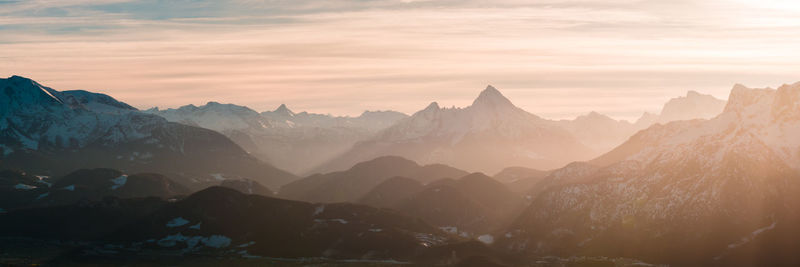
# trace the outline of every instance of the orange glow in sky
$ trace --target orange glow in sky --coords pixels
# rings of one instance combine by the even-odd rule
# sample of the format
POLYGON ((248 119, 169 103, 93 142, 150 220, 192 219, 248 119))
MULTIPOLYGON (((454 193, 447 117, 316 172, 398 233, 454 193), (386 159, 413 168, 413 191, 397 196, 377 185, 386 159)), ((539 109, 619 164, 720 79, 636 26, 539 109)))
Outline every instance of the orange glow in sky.
POLYGON ((309 1, 258 1, 254 0, 202 1, 178 1, 181 5, 161 7, 148 1, 28 1, 0 2, 0 76, 23 75, 59 90, 82 89, 107 93, 138 108, 170 107, 214 101, 246 105, 258 111, 270 110, 285 102, 293 110, 354 116, 364 110, 391 109, 411 114, 435 100, 443 106, 466 106, 485 85, 492 84, 522 108, 546 118, 570 118, 593 110, 622 119, 634 119, 645 111, 657 112, 663 102, 693 89, 725 99, 734 82, 756 87, 773 86, 800 80, 800 6, 792 1, 713 0, 709 1, 517 1, 309 1))

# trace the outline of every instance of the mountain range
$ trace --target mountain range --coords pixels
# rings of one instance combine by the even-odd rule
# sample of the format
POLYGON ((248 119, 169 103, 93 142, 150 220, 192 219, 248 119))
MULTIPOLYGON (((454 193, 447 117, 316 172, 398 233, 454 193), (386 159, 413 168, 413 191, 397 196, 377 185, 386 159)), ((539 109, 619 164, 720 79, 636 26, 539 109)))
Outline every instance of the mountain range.
POLYGON ((700 119, 710 119, 720 114, 725 106, 727 101, 718 99, 710 95, 702 94, 695 91, 689 91, 685 96, 670 99, 662 108, 660 114, 645 113, 633 123, 622 120, 616 120, 602 114, 595 112, 580 116, 572 120, 562 120, 555 122, 568 131, 584 144, 593 149, 595 157, 614 148, 626 141, 632 135, 657 123, 663 124, 673 121, 700 119))
POLYGON ((533 202, 516 221, 500 243, 507 248, 528 252, 561 254, 584 253, 624 257, 634 256, 640 259, 681 265, 690 264, 777 266, 797 261, 796 254, 790 252, 800 247, 798 240, 800 178, 800 83, 775 88, 751 89, 737 84, 732 90, 727 104, 721 114, 709 120, 701 119, 658 124, 636 134, 619 147, 587 163, 569 165, 556 171, 532 188, 533 202))
POLYGON ((357 143, 352 149, 318 169, 321 172, 346 168, 358 162, 385 155, 397 155, 425 164, 440 163, 471 171, 496 172, 508 166, 529 166, 535 168, 555 168, 574 160, 580 160, 591 154, 590 149, 581 143, 565 130, 544 119, 516 107, 495 88, 489 85, 475 100, 472 105, 465 108, 441 108, 435 101, 424 109, 388 128, 370 139, 357 143))
POLYGON ((283 104, 273 111, 258 112, 243 106, 213 102, 200 106, 188 105, 175 109, 149 109, 144 112, 161 116, 169 121, 206 128, 222 133, 253 155, 264 161, 297 174, 311 174, 345 170, 358 163, 382 156, 400 156, 425 164, 440 163, 471 171, 495 173, 510 165, 541 169, 554 169, 576 160, 587 160, 610 150, 626 140, 636 132, 656 123, 699 118, 708 119, 721 112, 726 102, 691 90, 685 97, 673 98, 664 105, 660 114, 646 113, 634 123, 613 119, 595 111, 572 120, 548 120, 529 113, 515 106, 494 87, 488 86, 470 106, 465 108, 442 108, 435 102, 410 117, 396 111, 366 111, 358 117, 342 117, 304 112, 296 113, 283 104), (476 151, 493 154, 493 157, 469 158, 476 151))
POLYGON ((297 174, 302 174, 346 151, 355 143, 366 138, 406 117, 403 113, 391 111, 366 111, 357 117, 341 117, 303 112, 296 113, 282 105, 275 110, 260 113, 243 106, 213 102, 200 106, 189 105, 174 109, 159 110, 155 108, 144 111, 163 117, 170 121, 209 129, 222 133, 253 155, 264 161, 297 174))
POLYGON ((287 184, 281 187, 278 196, 287 199, 293 199, 311 202, 325 202, 329 203, 340 202, 355 202, 375 187, 388 179, 395 177, 406 177, 421 183, 429 183, 444 178, 456 178, 468 175, 465 171, 441 164, 420 165, 413 161, 395 156, 384 156, 357 164, 348 170, 323 174, 315 174, 287 184))
POLYGON ((0 169, 19 169, 42 175, 60 176, 78 169, 103 167, 122 170, 128 172, 153 172, 168 175, 188 186, 197 189, 227 178, 250 178, 269 186, 275 187, 295 179, 295 176, 263 162, 252 156, 225 136, 209 129, 169 122, 161 117, 144 113, 107 95, 80 91, 56 91, 25 77, 14 76, 0 80, 0 148, 1 152, 0 169))
POLYGON ((23 237, 14 241, 15 246, 28 246, 32 238, 46 238, 66 241, 59 246, 63 252, 50 261, 61 264, 84 264, 91 259, 113 264, 152 264, 153 258, 167 261, 171 258, 197 258, 207 262, 220 258, 236 259, 270 265, 298 262, 304 264, 325 263, 406 264, 410 262, 431 265, 462 261, 475 253, 492 253, 488 247, 452 236, 420 221, 391 211, 351 204, 330 204, 322 205, 243 194, 234 190, 221 187, 211 187, 174 202, 169 202, 153 198, 126 199, 110 198, 81 204, 21 210, 0 215, 0 247, 10 238, 23 237))
POLYGON ((83 201, 99 201, 106 197, 131 198, 154 197, 165 199, 187 195, 191 193, 189 189, 160 174, 150 173, 125 174, 117 170, 109 169, 81 169, 61 177, 34 176, 20 171, 0 171, 0 209, 6 212, 21 209, 34 207, 57 206, 73 204, 83 201))
POLYGON ((345 169, 356 163, 380 156, 391 155, 401 156, 424 164, 441 163, 469 171, 496 173, 507 167, 516 166, 546 170, 562 167, 570 162, 591 159, 617 146, 639 130, 646 128, 655 123, 662 123, 677 119, 709 118, 721 112, 725 102, 710 96, 691 91, 686 96, 672 99, 666 104, 659 115, 646 114, 635 123, 616 120, 595 112, 569 120, 552 121, 542 118, 518 108, 496 88, 489 86, 474 100, 471 106, 464 108, 441 108, 435 101, 424 109, 380 132, 370 139, 358 143, 349 151, 316 169, 317 173, 345 169))
POLYGON ((524 266, 578 265, 623 266, 657 263, 684 266, 796 266, 800 239, 800 83, 758 90, 735 84, 726 102, 693 91, 667 102, 659 115, 646 114, 635 123, 615 120, 598 113, 562 121, 547 120, 518 108, 490 85, 466 108, 440 108, 435 102, 410 116, 394 112, 366 112, 357 118, 293 112, 283 105, 274 111, 259 113, 243 106, 216 103, 165 110, 140 111, 109 96, 85 91, 57 91, 20 76, 0 80, 0 170, 0 196, 0 252, 0 264, 39 264, 29 260, 53 250, 54 256, 46 262, 72 264, 105 262, 110 264, 197 259, 202 261, 233 260, 237 263, 314 265, 318 264, 524 266), (341 142, 340 151, 304 161, 301 153, 314 153, 325 146, 296 146, 308 137, 322 144, 341 142), (301 179, 272 165, 294 157, 294 172, 316 172, 301 179), (268 135, 291 135, 266 141, 268 135))
POLYGON ((425 185, 414 186, 398 177, 386 181, 376 187, 360 199, 359 203, 377 207, 390 208, 411 216, 417 217, 450 233, 465 237, 477 238, 493 231, 506 227, 524 207, 524 202, 522 196, 513 192, 503 184, 481 173, 474 173, 458 178, 447 178, 438 180, 425 185))

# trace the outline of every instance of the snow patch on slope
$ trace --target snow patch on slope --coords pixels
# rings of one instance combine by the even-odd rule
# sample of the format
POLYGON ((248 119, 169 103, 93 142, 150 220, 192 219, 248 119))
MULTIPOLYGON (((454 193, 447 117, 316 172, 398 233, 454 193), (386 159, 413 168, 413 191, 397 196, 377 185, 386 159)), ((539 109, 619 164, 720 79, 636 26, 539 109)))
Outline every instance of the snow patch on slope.
POLYGON ((193 251, 201 248, 197 245, 202 245, 206 247, 213 248, 222 248, 230 246, 232 240, 226 236, 220 235, 212 235, 207 237, 201 236, 185 236, 179 233, 178 234, 170 235, 163 238, 157 241, 157 245, 164 247, 173 247, 180 243, 185 243, 187 251, 193 251))
POLYGON ((494 238, 492 235, 488 234, 483 234, 485 235, 482 235, 477 238, 478 240, 479 241, 485 244, 490 245, 494 243, 494 238))
POLYGON ((211 177, 218 181, 223 181, 227 179, 222 175, 224 174, 219 173, 215 173, 213 174, 209 174, 211 177))
POLYGON ((127 181, 128 175, 123 174, 123 175, 120 176, 116 178, 111 179, 111 181, 114 185, 111 186, 111 190, 115 190, 125 185, 127 181))
POLYGON ((44 198, 48 196, 49 196, 50 193, 48 192, 46 193, 41 194, 34 200, 39 200, 44 198))
POLYGON ((166 223, 166 227, 172 228, 177 227, 179 227, 185 225, 189 223, 189 221, 181 217, 177 217, 173 219, 166 223))
POLYGON ((18 190, 30 190, 35 189, 38 187, 24 184, 19 183, 21 184, 14 185, 16 186, 14 188, 18 190))
POLYGON ((728 249, 733 249, 741 246, 748 243, 753 240, 758 236, 763 233, 769 230, 771 230, 775 228, 778 222, 774 222, 770 225, 762 228, 757 229, 748 235, 749 236, 744 237, 739 241, 735 243, 728 245, 728 249))

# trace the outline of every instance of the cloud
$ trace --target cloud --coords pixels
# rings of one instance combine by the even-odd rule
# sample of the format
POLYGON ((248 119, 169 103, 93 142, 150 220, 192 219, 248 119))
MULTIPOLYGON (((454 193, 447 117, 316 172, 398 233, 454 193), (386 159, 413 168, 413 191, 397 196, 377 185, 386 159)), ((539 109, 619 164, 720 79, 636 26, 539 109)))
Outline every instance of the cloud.
POLYGON ((190 103, 201 104, 211 100, 244 104, 259 110, 272 109, 280 103, 288 103, 293 109, 356 115, 365 109, 394 109, 411 113, 435 100, 444 105, 467 106, 478 91, 490 83, 496 85, 517 104, 534 113, 553 118, 571 117, 593 110, 632 120, 644 111, 657 111, 666 100, 694 89, 725 98, 731 85, 738 82, 756 86, 774 85, 800 80, 792 71, 800 68, 800 54, 795 47, 800 38, 799 20, 789 11, 770 13, 772 17, 764 16, 771 8, 752 8, 753 4, 730 1, 674 1, 667 5, 660 1, 540 1, 533 5, 523 1, 436 1, 410 2, 382 0, 282 1, 229 0, 225 1, 42 1, 0 2, 0 71, 0 75, 22 74, 59 89, 85 89, 107 92, 137 107, 163 106, 174 107, 190 103))

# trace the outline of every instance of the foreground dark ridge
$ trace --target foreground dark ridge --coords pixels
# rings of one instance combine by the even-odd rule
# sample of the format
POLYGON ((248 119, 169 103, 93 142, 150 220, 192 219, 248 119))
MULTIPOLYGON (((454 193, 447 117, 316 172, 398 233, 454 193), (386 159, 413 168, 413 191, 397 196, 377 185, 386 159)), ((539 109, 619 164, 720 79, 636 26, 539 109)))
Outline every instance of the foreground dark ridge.
POLYGON ((441 264, 454 263, 474 255, 496 255, 491 249, 480 244, 450 236, 416 219, 400 215, 395 212, 351 204, 314 204, 243 194, 233 190, 220 187, 211 187, 173 203, 154 198, 125 199, 107 198, 99 202, 89 202, 72 205, 19 210, 0 215, 0 235, 8 242, 15 237, 39 240, 53 240, 74 249, 51 259, 54 263, 71 261, 173 259, 192 255, 233 258, 258 258, 356 260, 383 262, 425 262, 441 264), (461 255, 453 259, 452 252, 461 255))

